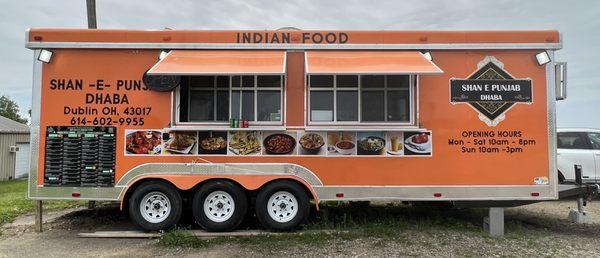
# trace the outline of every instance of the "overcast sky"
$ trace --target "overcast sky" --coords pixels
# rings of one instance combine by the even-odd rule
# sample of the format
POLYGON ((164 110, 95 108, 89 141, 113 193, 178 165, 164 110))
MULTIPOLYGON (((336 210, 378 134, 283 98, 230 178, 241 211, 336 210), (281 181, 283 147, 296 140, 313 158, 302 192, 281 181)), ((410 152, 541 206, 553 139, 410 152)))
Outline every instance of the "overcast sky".
MULTIPOLYGON (((112 1, 97 0, 98 28, 159 29, 167 27, 175 29, 273 29, 290 26, 306 29, 386 29, 390 30, 451 29, 555 29, 562 31, 564 48, 557 53, 557 60, 568 61, 568 100, 558 102, 558 126, 600 127, 600 117, 595 112, 600 110, 600 72, 594 60, 600 61, 600 1, 528 0, 504 0, 482 1, 469 0, 359 1, 251 1, 247 0, 193 1, 152 1, 146 0, 112 1)), ((0 0, 0 43, 2 47, 0 51, 0 95, 7 95, 16 100, 24 113, 31 105, 32 52, 24 47, 25 29, 32 27, 57 27, 80 28, 86 27, 85 0, 43 1, 16 1, 0 0)))

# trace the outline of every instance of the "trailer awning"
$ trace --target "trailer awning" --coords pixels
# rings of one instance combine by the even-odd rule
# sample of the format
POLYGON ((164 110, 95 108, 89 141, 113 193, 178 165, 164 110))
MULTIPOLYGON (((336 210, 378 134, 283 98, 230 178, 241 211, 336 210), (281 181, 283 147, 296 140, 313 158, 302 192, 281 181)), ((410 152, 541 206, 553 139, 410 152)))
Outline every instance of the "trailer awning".
POLYGON ((440 74, 444 72, 432 62, 425 58, 425 57, 420 51, 354 51, 349 50, 345 51, 306 51, 306 73, 309 74, 440 74))
POLYGON ((276 75, 285 73, 285 51, 261 50, 172 50, 161 60, 152 67, 147 73, 149 75, 205 75, 228 74, 269 74, 276 75))

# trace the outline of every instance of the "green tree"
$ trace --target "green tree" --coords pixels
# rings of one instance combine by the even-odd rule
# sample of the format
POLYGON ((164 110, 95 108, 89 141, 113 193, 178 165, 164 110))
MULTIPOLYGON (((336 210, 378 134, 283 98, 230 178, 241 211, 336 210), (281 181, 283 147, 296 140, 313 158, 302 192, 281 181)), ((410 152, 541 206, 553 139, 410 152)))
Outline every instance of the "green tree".
POLYGON ((9 98, 9 97, 4 95, 0 97, 0 116, 3 116, 12 120, 22 123, 27 123, 27 119, 22 117, 19 113, 19 107, 17 103, 9 98))

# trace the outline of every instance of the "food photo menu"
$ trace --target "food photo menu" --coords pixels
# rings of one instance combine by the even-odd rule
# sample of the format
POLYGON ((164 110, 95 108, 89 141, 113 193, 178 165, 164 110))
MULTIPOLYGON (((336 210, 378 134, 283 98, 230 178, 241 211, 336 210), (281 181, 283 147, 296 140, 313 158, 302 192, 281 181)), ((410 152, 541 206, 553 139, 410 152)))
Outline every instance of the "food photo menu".
POLYGON ((125 155, 230 155, 234 156, 257 155, 295 155, 340 157, 349 156, 391 156, 395 157, 412 156, 431 156, 433 151, 431 131, 409 132, 394 131, 390 132, 378 131, 367 131, 363 132, 345 131, 316 132, 310 131, 173 131, 165 132, 154 129, 144 130, 126 130, 125 155))

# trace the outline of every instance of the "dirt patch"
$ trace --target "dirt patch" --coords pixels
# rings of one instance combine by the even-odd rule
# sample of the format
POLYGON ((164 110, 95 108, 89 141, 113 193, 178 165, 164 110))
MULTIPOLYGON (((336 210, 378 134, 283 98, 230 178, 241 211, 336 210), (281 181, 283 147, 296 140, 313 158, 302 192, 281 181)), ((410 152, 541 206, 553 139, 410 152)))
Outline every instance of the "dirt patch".
MULTIPOLYGON (((53 211, 48 212, 43 214, 42 218, 44 223, 50 223, 69 214, 79 211, 85 210, 85 207, 81 207, 73 208, 63 210, 53 211)), ((10 223, 3 225, 2 224, 2 228, 8 229, 13 228, 25 227, 34 225, 35 221, 35 214, 27 214, 22 216, 18 217, 10 223)))
POLYGON ((219 238, 199 241, 195 239, 176 238, 177 241, 190 241, 166 245, 155 239, 102 239, 78 238, 77 233, 104 230, 127 230, 133 227, 126 215, 113 206, 105 206, 92 210, 83 210, 72 212, 44 225, 46 232, 34 233, 30 225, 18 225, 6 228, 0 238, 0 257, 30 257, 42 255, 46 257, 68 257, 72 256, 89 257, 153 257, 170 256, 193 257, 228 257, 303 256, 307 257, 322 256, 358 256, 362 257, 385 256, 511 256, 596 256, 600 249, 600 202, 589 203, 588 209, 594 224, 586 225, 573 224, 567 220, 568 210, 576 206, 575 201, 540 203, 506 210, 507 236, 502 238, 489 237, 481 231, 481 222, 485 210, 433 210, 426 214, 416 210, 401 208, 389 211, 398 213, 381 220, 364 215, 366 210, 337 214, 338 210, 324 210, 312 219, 313 224, 308 228, 338 228, 340 233, 306 234, 294 234, 241 238, 219 238))

